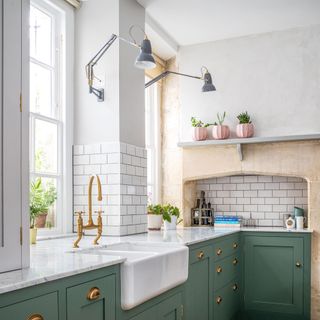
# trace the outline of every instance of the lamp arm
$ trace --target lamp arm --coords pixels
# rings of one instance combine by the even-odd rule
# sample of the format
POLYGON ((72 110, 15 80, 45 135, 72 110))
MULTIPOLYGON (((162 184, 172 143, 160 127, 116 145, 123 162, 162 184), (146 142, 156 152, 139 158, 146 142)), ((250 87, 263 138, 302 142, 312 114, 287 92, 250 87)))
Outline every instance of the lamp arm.
POLYGON ((189 75, 187 74, 171 71, 169 71, 167 70, 157 76, 145 84, 145 88, 147 88, 156 82, 169 75, 170 74, 174 74, 188 77, 202 80, 202 77, 189 75))

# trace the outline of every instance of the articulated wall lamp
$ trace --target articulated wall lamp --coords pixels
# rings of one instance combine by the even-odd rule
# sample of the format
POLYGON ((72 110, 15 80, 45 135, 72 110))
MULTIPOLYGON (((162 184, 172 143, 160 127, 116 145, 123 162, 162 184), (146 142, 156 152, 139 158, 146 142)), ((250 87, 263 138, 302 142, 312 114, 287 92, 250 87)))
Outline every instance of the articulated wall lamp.
POLYGON ((202 67, 201 70, 201 76, 194 76, 186 74, 176 72, 172 71, 166 71, 162 73, 156 77, 145 84, 145 88, 149 87, 150 86, 156 82, 169 75, 170 74, 174 74, 188 77, 203 80, 204 84, 202 88, 202 92, 216 91, 216 89, 212 82, 212 78, 211 75, 206 67, 202 67))
POLYGON ((136 68, 146 69, 150 69, 156 66, 155 60, 152 55, 152 50, 151 43, 144 31, 140 26, 136 25, 132 25, 129 30, 129 34, 131 41, 120 37, 114 34, 110 38, 90 61, 86 66, 86 74, 88 82, 89 88, 89 93, 92 93, 97 96, 99 102, 104 101, 104 88, 94 88, 93 83, 94 79, 100 80, 94 75, 94 67, 117 38, 123 41, 140 49, 140 52, 136 59, 135 64, 136 68), (144 39, 139 46, 132 35, 133 28, 138 28, 142 31, 144 35, 144 39))

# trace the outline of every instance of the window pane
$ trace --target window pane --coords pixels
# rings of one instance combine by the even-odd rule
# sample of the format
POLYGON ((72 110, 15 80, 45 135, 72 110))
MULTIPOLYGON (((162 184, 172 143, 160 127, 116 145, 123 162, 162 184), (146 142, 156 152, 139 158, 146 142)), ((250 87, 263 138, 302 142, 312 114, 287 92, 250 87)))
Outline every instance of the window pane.
POLYGON ((52 65, 52 18, 48 15, 42 11, 32 6, 31 5, 30 12, 30 56, 42 62, 47 64, 52 65))
POLYGON ((58 148, 57 141, 57 125, 46 121, 35 119, 35 129, 34 127, 35 136, 35 171, 38 172, 57 173, 58 169, 57 164, 58 153, 57 148, 58 148))
POLYGON ((34 224, 38 228, 53 228, 57 226, 56 219, 56 212, 57 184, 57 180, 53 178, 35 177, 31 179, 30 192, 30 208, 31 216, 34 217, 34 221, 31 221, 31 224, 34 224))

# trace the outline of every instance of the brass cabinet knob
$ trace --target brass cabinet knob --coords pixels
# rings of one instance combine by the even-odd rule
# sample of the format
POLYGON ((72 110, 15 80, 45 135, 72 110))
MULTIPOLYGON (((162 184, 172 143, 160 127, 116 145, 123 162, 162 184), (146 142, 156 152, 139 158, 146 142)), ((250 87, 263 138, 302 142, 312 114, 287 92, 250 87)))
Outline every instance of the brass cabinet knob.
POLYGON ((233 265, 235 265, 239 262, 238 261, 236 257, 233 261, 233 265))
POLYGON ((235 283, 232 287, 233 291, 236 291, 238 289, 238 285, 236 284, 235 283))
POLYGON ((217 273, 221 273, 222 271, 222 267, 220 266, 218 267, 217 267, 216 271, 217 273))
POLYGON ((222 250, 223 249, 219 248, 216 253, 218 256, 222 254, 222 250))
POLYGON ((44 318, 39 314, 32 314, 34 315, 30 315, 27 319, 28 320, 44 320, 44 318))
POLYGON ((239 246, 238 245, 235 241, 233 244, 233 248, 235 249, 239 246))
POLYGON ((200 259, 203 259, 204 255, 204 252, 202 251, 200 251, 197 256, 199 260, 200 259))
POLYGON ((87 295, 87 299, 90 301, 96 300, 100 298, 100 289, 96 287, 94 287, 90 289, 87 295))
POLYGON ((302 264, 298 261, 297 263, 296 261, 296 266, 297 268, 301 268, 302 266, 302 264))
POLYGON ((222 302, 222 297, 220 296, 218 296, 216 300, 216 303, 219 304, 222 302))

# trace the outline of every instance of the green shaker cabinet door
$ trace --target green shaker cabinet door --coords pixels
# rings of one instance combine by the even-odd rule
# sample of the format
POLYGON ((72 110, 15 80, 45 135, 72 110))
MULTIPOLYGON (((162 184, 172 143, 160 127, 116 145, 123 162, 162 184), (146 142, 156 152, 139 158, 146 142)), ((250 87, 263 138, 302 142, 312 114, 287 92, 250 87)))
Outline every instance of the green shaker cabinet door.
MULTIPOLYGON (((158 320, 182 320, 183 308, 182 294, 180 293, 169 298, 158 304, 158 320)), ((151 319, 153 318, 148 318, 151 319)))
POLYGON ((304 271, 303 250, 303 238, 249 236, 245 238, 245 310, 267 311, 294 314, 301 314, 303 311, 303 275, 304 271))
POLYGON ((27 320, 36 318, 36 314, 41 320, 41 317, 46 320, 59 320, 58 301, 58 295, 57 291, 52 293, 48 294, 38 297, 26 300, 6 307, 0 308, 0 319, 3 320, 7 319, 16 320, 27 320))
POLYGON ((106 277, 105 277, 74 286, 67 289, 67 320, 115 320, 115 281, 115 275, 111 275, 106 277))
POLYGON ((188 279, 185 286, 186 291, 185 294, 185 313, 184 318, 187 320, 208 320, 211 316, 212 303, 210 303, 212 288, 212 282, 210 268, 213 268, 213 263, 211 256, 213 250, 211 246, 206 246, 199 249, 190 250, 190 262, 188 279))

